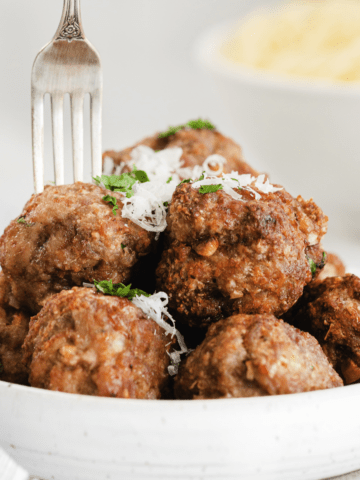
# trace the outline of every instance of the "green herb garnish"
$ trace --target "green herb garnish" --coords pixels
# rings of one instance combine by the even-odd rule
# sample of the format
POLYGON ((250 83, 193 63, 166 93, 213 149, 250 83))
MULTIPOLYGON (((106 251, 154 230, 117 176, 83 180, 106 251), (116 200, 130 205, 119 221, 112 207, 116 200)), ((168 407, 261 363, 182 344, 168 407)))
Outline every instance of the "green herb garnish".
POLYGON ((215 126, 210 122, 206 120, 202 120, 200 117, 199 119, 190 121, 185 124, 174 127, 175 126, 170 126, 168 130, 159 134, 158 138, 164 138, 170 136, 183 129, 188 127, 192 129, 203 129, 214 130, 215 126))
POLYGON ((168 207, 169 203, 170 202, 165 201, 164 203, 163 201, 163 206, 168 207))
POLYGON ((172 176, 170 176, 167 181, 166 183, 169 184, 172 180, 172 176))
POLYGON ((179 184, 179 185, 187 183, 189 183, 193 180, 191 179, 186 179, 182 180, 179 184))
POLYGON ((123 249, 127 246, 125 244, 121 243, 121 248, 123 249))
POLYGON ((125 193, 127 198, 133 197, 134 193, 132 189, 133 185, 138 181, 141 183, 149 182, 149 179, 145 171, 139 170, 134 166, 132 171, 121 174, 120 176, 116 175, 109 175, 111 176, 104 175, 98 176, 93 178, 97 185, 103 184, 105 188, 112 191, 125 193))
POLYGON ((35 224, 31 223, 27 223, 25 219, 25 217, 21 217, 17 219, 17 223, 20 224, 22 224, 28 227, 30 227, 35 224))
POLYGON ((316 264, 311 258, 307 257, 306 257, 309 263, 309 264, 311 271, 311 272, 313 276, 316 272, 317 267, 316 264))
POLYGON ((131 284, 125 286, 123 283, 113 284, 111 280, 98 281, 94 280, 94 284, 97 290, 102 293, 106 295, 119 296, 117 297, 127 298, 131 300, 136 296, 143 295, 147 297, 152 296, 140 289, 135 288, 131 290, 131 284))
POLYGON ((198 179, 197 181, 200 181, 204 179, 204 174, 207 172, 203 171, 201 175, 198 179))
POLYGON ((102 199, 107 202, 114 206, 112 210, 114 215, 116 215, 116 211, 118 210, 117 199, 115 197, 108 195, 107 195, 102 198, 102 199))
POLYGON ((223 186, 220 184, 216 185, 202 185, 199 190, 199 193, 203 194, 210 193, 214 193, 218 191, 219 190, 223 189, 223 186))

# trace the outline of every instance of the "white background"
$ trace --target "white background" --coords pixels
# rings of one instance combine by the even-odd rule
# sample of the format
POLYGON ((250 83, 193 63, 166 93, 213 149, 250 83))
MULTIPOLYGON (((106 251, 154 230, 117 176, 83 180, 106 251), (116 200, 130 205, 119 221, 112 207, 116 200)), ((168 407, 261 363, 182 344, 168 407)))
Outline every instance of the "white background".
MULTIPOLYGON (((231 123, 228 112, 218 96, 212 80, 193 61, 192 50, 195 39, 205 29, 221 21, 240 17, 258 5, 276 3, 274 0, 82 0, 82 18, 86 35, 98 50, 102 59, 104 80, 103 149, 121 149, 146 136, 155 132, 200 116, 211 120, 224 134, 232 137, 241 144, 241 135, 231 123)), ((30 107, 30 74, 33 61, 40 48, 52 38, 58 25, 62 9, 62 0, 0 0, 0 44, 0 159, 1 163, 0 188, 1 194, 0 233, 12 219, 19 215, 22 207, 33 192, 32 175, 30 107)), ((360 267, 359 249, 353 240, 340 232, 330 232, 325 241, 326 248, 342 251, 346 263, 360 267)), ((45 132, 46 137, 45 148, 46 160, 45 181, 52 180, 51 128, 48 114, 45 132)), ((66 155, 67 183, 72 181, 71 170, 70 130, 69 118, 66 123, 67 141, 66 155)), ((264 158, 260 164, 247 157, 245 149, 245 158, 256 168, 272 173, 264 158)), ((86 146, 90 144, 86 131, 86 146)), ((90 173, 88 164, 87 179, 90 173)))

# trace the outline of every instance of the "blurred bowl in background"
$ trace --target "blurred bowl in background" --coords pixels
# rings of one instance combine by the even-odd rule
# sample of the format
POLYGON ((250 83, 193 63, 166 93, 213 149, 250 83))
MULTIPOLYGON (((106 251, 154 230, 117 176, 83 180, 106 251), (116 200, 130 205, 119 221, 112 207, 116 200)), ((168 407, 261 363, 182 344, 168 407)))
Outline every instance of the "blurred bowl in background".
POLYGON ((360 85, 336 85, 321 81, 284 79, 270 72, 257 71, 232 62, 220 53, 220 47, 230 38, 238 24, 232 21, 214 27, 204 32, 197 40, 194 51, 196 62, 215 78, 218 94, 226 106, 239 133, 239 138, 248 162, 258 168, 262 168, 269 173, 272 183, 280 183, 295 196, 300 194, 307 199, 312 197, 330 218, 329 233, 355 239, 360 232, 360 195, 359 191, 360 165, 360 85))

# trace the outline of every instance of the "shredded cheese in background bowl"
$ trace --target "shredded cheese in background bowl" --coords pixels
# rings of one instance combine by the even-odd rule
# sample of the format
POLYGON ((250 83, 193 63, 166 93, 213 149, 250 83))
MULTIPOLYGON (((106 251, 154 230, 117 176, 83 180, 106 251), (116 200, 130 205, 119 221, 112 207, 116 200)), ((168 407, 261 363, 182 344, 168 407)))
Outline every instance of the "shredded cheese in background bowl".
POLYGON ((234 33, 223 45, 220 50, 221 54, 233 62, 258 70, 267 71, 289 77, 319 79, 334 83, 345 82, 360 82, 360 3, 355 0, 308 0, 306 1, 297 1, 270 8, 258 9, 243 20, 234 33))

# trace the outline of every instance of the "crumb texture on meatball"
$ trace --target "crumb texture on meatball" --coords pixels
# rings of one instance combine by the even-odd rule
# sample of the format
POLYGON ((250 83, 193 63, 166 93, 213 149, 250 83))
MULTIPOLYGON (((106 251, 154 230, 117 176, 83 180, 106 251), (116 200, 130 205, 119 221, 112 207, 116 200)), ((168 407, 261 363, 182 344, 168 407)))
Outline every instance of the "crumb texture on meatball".
POLYGON ((28 375, 27 370, 22 360, 22 352, 21 348, 29 329, 30 315, 28 312, 22 310, 20 311, 15 309, 9 305, 9 284, 2 271, 0 273, 0 380, 20 384, 28 385, 28 375))
POLYGON ((181 184, 176 189, 168 212, 165 248, 157 270, 158 288, 169 294, 169 306, 178 313, 182 321, 191 325, 205 327, 214 321, 236 313, 255 314, 269 313, 279 316, 288 310, 302 294, 304 286, 312 280, 312 269, 310 263, 320 266, 322 259, 321 237, 326 233, 327 217, 312 201, 305 202, 301 197, 295 199, 283 189, 274 193, 264 194, 251 187, 262 195, 258 201, 250 191, 241 190, 242 201, 237 200, 220 190, 214 193, 202 194, 189 184, 181 184))
POLYGON ((187 128, 165 138, 159 138, 159 132, 153 136, 145 138, 133 146, 125 149, 119 152, 113 151, 105 151, 102 158, 108 157, 112 158, 114 162, 114 173, 117 166, 131 163, 131 153, 134 148, 140 145, 145 145, 156 151, 171 148, 178 147, 182 148, 183 152, 181 159, 184 167, 192 168, 197 165, 202 165, 206 158, 214 154, 222 155, 227 161, 224 167, 224 173, 230 173, 235 170, 241 174, 245 174, 249 173, 255 176, 259 173, 248 165, 243 158, 241 147, 229 138, 224 136, 216 130, 198 129, 195 130, 187 128))
POLYGON ((330 277, 310 283, 305 289, 304 294, 294 306, 286 315, 286 319, 297 327, 310 333, 316 337, 336 371, 340 374, 347 385, 360 379, 360 279, 352 273, 337 277, 330 277))
POLYGON ((23 307, 28 308, 33 313, 37 313, 48 296, 92 280, 111 280, 115 283, 129 281, 133 270, 140 257, 152 252, 155 242, 153 233, 146 231, 121 215, 121 203, 122 195, 116 192, 111 193, 117 200, 120 208, 115 216, 110 205, 101 199, 109 192, 99 186, 77 182, 70 185, 46 187, 43 193, 32 196, 23 209, 21 216, 23 223, 13 220, 0 239, 0 263, 11 287, 11 302, 16 308, 23 307))
POLYGON ((168 350, 171 339, 165 335, 160 327, 127 299, 99 294, 92 289, 75 287, 69 291, 64 291, 50 298, 38 315, 32 318, 29 332, 24 344, 24 357, 30 369, 29 381, 32 386, 71 393, 126 398, 156 399, 161 397, 161 390, 166 387, 168 379, 167 368, 169 364, 168 350))
POLYGON ((270 315, 235 315, 211 325, 204 340, 187 358, 180 368, 179 373, 175 380, 175 397, 181 399, 201 399, 258 396, 295 393, 342 386, 342 381, 328 361, 316 339, 309 334, 301 331, 270 315))

